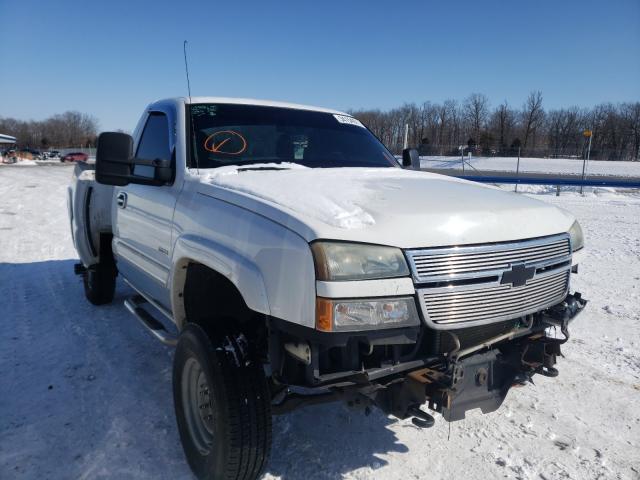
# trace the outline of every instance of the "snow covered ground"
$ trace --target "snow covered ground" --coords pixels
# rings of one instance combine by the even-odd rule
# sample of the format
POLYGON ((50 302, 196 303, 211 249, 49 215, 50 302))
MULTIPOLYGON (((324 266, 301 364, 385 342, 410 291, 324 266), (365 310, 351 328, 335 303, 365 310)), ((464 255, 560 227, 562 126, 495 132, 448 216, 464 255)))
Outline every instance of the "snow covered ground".
MULTIPOLYGON (((519 172, 582 174, 583 161, 578 159, 527 158, 523 156, 520 160, 519 172)), ((587 163, 587 174, 598 175, 640 177, 640 162, 620 161, 596 161, 592 160, 587 163)), ((472 157, 471 159, 465 158, 465 168, 471 170, 470 166, 478 170, 516 172, 517 167, 517 157, 472 157)), ((462 163, 460 157, 444 156, 422 156, 421 161, 422 168, 447 169, 462 169, 462 163)))
MULTIPOLYGON (((576 159, 565 159, 537 158, 521 157, 519 171, 527 173, 535 173, 582 174, 583 161, 576 159)), ((619 176, 640 178, 640 162, 622 161, 604 161, 592 160, 587 163, 586 174, 593 175, 619 176)), ((517 172, 517 157, 465 157, 465 169, 472 170, 472 169, 501 172, 517 172)), ((421 168, 440 169, 453 169, 462 170, 462 163, 460 157, 446 156, 421 156, 421 168)), ((0 160, 0 166, 41 166, 45 165, 56 166, 62 166, 58 159, 38 160, 19 159, 17 165, 3 165, 0 160)), ((89 162, 95 161, 95 157, 89 156, 89 162)))
MULTIPOLYGON (((18 158, 15 163, 10 163, 9 160, 0 156, 0 166, 9 166, 13 167, 18 166, 64 166, 64 164, 58 159, 33 160, 29 159, 18 158)), ((95 161, 95 157, 89 157, 88 161, 95 161)))
MULTIPOLYGON (((487 416, 472 412, 465 421, 448 424, 438 417, 432 430, 419 430, 408 421, 397 421, 375 411, 368 418, 339 404, 311 407, 274 420, 273 454, 265 478, 308 479, 314 478, 389 479, 430 478, 484 479, 493 478, 545 479, 640 478, 640 194, 588 190, 584 197, 572 192, 559 196, 540 194, 534 196, 572 211, 583 224, 589 253, 572 285, 591 301, 583 315, 573 324, 571 341, 564 347, 565 358, 559 361, 560 376, 556 379, 536 377, 536 385, 510 391, 501 410, 487 416)), ((71 176, 72 167, 6 168, 0 168, 0 479, 191 478, 182 453, 175 424, 171 388, 172 350, 152 339, 125 310, 121 302, 131 291, 120 282, 114 304, 96 308, 85 301, 80 280, 72 274, 75 257, 66 216, 65 188, 71 176)))

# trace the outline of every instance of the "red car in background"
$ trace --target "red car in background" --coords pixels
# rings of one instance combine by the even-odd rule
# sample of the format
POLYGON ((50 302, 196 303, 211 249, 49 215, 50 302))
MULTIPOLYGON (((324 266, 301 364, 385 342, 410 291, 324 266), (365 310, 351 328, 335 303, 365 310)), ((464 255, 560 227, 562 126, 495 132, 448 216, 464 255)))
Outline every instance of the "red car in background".
POLYGON ((66 154, 61 158, 61 162, 86 162, 88 158, 88 155, 82 152, 71 152, 66 154))

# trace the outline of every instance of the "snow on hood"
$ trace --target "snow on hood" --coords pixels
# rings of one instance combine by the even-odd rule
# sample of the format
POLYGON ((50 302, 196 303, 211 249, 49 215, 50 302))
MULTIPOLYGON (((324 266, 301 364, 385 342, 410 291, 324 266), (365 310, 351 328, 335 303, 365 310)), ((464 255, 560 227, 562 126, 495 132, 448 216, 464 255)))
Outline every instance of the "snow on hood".
POLYGON ((201 181, 242 192, 285 206, 303 215, 311 217, 333 226, 344 229, 358 229, 376 224, 374 218, 366 209, 367 202, 375 192, 368 187, 372 175, 379 176, 382 172, 388 179, 390 174, 402 175, 405 171, 387 168, 367 169, 360 168, 314 169, 291 163, 281 163, 243 166, 229 166, 218 168, 204 175, 201 181), (262 168, 276 168, 280 170, 259 170, 262 168))
MULTIPOLYGON (((321 168, 313 169, 291 164, 269 164, 244 167, 232 166, 200 171, 200 181, 208 185, 256 199, 284 213, 288 212, 299 224, 287 224, 309 241, 321 238, 392 245, 404 248, 496 242, 539 237, 567 231, 574 220, 572 216, 551 205, 497 188, 436 174, 397 168, 321 168), (281 170, 253 170, 262 167, 281 170)), ((269 219, 278 217, 273 211, 261 210, 269 219)))

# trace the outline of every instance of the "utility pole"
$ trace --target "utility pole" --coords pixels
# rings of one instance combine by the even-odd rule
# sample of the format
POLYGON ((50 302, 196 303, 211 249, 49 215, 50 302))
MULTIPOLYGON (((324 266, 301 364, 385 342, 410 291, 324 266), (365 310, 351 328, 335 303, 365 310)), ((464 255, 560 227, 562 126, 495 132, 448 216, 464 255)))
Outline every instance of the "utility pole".
MULTIPOLYGON (((590 152, 592 140, 592 131, 588 129, 586 129, 583 133, 583 135, 589 139, 588 146, 587 154, 585 158, 583 161, 582 180, 584 181, 586 178, 586 167, 590 157, 590 152)), ((581 185, 580 188, 580 194, 583 194, 583 185, 581 185)))

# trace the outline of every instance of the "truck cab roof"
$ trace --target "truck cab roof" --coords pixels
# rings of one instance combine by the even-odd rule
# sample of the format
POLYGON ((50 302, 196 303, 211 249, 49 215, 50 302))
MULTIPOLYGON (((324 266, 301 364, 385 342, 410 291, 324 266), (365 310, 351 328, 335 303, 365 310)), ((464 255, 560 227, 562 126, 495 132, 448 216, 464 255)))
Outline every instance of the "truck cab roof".
POLYGON ((273 107, 286 108, 301 110, 323 112, 332 114, 349 115, 347 113, 336 110, 320 107, 278 101, 258 99, 226 97, 206 96, 192 96, 190 97, 177 97, 158 100, 150 105, 150 108, 157 104, 169 102, 175 102, 185 104, 202 104, 206 103, 250 105, 273 107))

